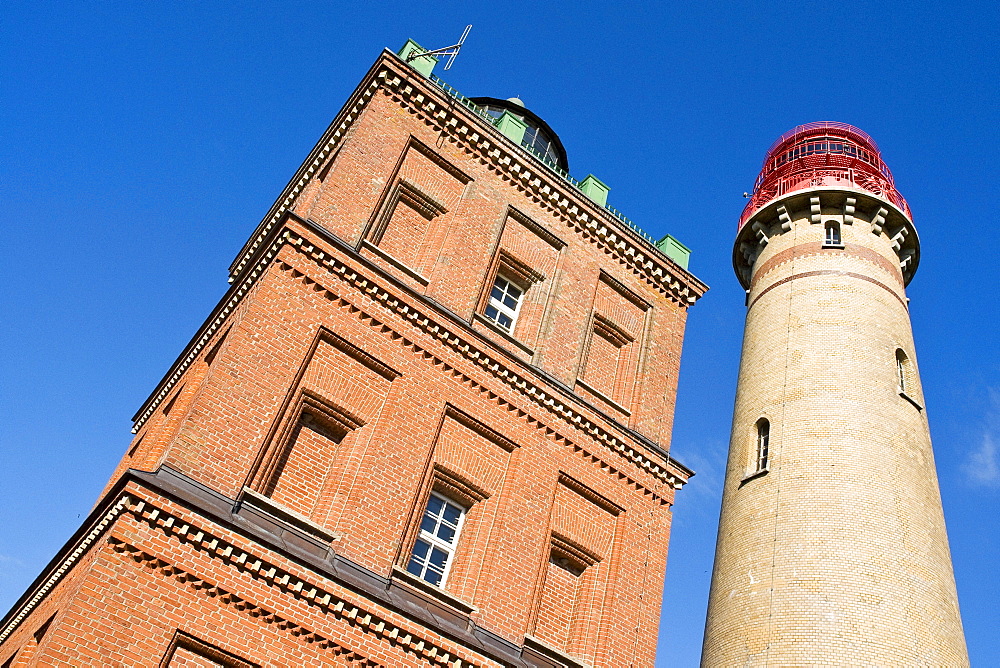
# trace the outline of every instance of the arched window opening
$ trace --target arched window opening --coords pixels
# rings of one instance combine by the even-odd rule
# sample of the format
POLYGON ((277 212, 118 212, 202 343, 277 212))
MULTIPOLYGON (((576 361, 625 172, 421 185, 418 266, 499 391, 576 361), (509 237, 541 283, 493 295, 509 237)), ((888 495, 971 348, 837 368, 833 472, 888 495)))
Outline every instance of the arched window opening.
POLYGON ((895 354, 897 373, 897 378, 900 392, 907 394, 911 394, 913 389, 912 374, 912 367, 910 361, 902 349, 897 349, 895 354))
POLYGON ((828 221, 825 226, 825 236, 824 245, 829 246, 838 246, 842 245, 840 225, 834 221, 828 221))
POLYGON ((769 461, 769 447, 770 425, 768 419, 762 418, 757 423, 756 451, 755 470, 759 472, 767 470, 769 461))
POLYGON ((913 363, 902 349, 897 348, 895 352, 896 370, 898 386, 898 391, 901 397, 913 405, 919 410, 924 410, 918 399, 918 380, 915 368, 913 363))

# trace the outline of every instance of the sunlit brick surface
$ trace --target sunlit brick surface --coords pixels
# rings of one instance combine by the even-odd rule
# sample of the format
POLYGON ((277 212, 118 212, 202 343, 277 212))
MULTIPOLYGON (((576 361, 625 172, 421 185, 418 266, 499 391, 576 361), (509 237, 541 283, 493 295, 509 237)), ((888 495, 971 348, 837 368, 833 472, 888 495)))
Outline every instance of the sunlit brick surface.
POLYGON ((75 558, 72 544, 58 557, 66 574, 43 580, 15 610, 28 615, 10 626, 0 657, 19 665, 408 665, 653 665, 673 496, 691 473, 667 456, 686 311, 706 287, 624 227, 614 217, 388 53, 375 65, 237 263, 233 288, 138 416, 138 432, 95 513, 111 512, 75 558), (439 591, 403 574, 431 490, 467 509, 448 579, 439 591), (525 292, 515 326, 508 335, 483 318, 488 290, 498 272, 525 292), (54 613, 54 623, 35 648, 32 634, 54 613), (470 629, 489 639, 481 648, 469 640, 470 629), (133 471, 160 471, 152 483, 133 471))

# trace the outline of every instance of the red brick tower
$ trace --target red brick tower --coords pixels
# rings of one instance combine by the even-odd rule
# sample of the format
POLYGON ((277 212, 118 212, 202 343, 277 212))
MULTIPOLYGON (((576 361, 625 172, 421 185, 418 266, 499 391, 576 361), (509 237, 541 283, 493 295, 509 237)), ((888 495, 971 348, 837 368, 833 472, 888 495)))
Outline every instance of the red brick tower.
POLYGON ((516 101, 466 99, 429 74, 434 62, 410 41, 400 55, 381 55, 232 264, 230 289, 135 417, 135 438, 93 512, 0 624, 0 664, 99 666, 431 665, 444 666, 652 665, 674 493, 692 473, 667 454, 686 310, 706 288, 686 270, 686 250, 668 237, 657 246, 604 204, 608 188, 592 176, 579 183, 566 176, 566 155, 552 129, 516 101))

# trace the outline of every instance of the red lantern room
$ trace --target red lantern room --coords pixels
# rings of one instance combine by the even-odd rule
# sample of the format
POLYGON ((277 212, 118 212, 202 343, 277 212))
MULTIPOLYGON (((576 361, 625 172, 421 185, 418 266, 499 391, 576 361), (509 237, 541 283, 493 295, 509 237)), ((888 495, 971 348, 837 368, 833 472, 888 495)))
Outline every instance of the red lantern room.
POLYGON ((873 193, 891 202, 912 220, 908 204, 896 189, 891 172, 882 160, 879 149, 873 139, 860 129, 844 123, 829 121, 820 121, 797 126, 777 139, 767 152, 752 195, 740 218, 740 228, 756 212, 770 201, 787 193, 808 188, 827 186, 859 188, 873 193))

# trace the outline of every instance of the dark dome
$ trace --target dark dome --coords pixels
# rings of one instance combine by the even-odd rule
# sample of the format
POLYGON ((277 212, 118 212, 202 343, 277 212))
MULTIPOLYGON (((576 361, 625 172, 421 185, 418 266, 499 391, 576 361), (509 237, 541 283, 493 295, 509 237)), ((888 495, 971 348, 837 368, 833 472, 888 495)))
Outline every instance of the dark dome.
POLYGON ((529 110, 525 108, 524 103, 518 98, 503 99, 488 97, 471 98, 472 102, 481 107, 489 114, 494 117, 500 117, 505 110, 524 121, 527 126, 521 145, 546 161, 557 166, 567 173, 569 172, 568 162, 565 150, 558 136, 545 121, 529 110))

